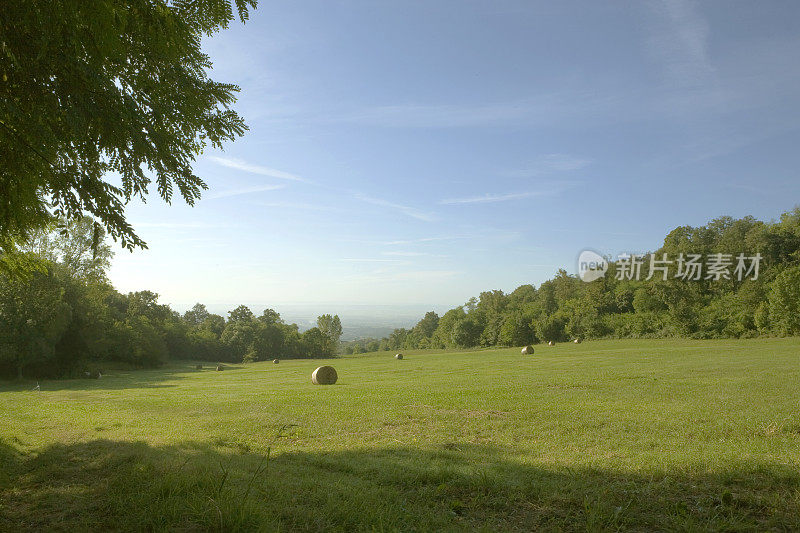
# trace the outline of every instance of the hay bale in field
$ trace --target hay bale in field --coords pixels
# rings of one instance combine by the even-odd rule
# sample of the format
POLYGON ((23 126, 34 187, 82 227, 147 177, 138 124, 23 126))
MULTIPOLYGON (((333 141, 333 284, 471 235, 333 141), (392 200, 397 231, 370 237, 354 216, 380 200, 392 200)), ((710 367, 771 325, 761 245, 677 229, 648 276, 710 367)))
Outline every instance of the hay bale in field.
POLYGON ((195 368, 197 369, 195 370, 203 370, 203 365, 201 364, 197 364, 195 368))
POLYGON ((278 364, 279 362, 279 360, 278 359, 274 359, 272 362, 274 363, 272 364, 278 364))
POLYGON ((335 384, 338 378, 336 370, 330 366, 321 366, 314 370, 312 374, 312 383, 319 385, 330 385, 335 384))
POLYGON ((582 342, 580 338, 576 338, 573 342, 576 344, 580 344, 582 342))
POLYGON ((548 344, 548 346, 555 346, 555 342, 553 341, 549 341, 548 344))
POLYGON ((224 370, 224 366, 222 364, 218 364, 216 368, 216 371, 222 371, 224 370))
POLYGON ((533 346, 529 345, 524 347, 523 347, 521 351, 522 355, 530 355, 534 354, 534 350, 533 346))
POLYGON ((398 352, 395 356, 395 359, 400 360, 404 359, 403 358, 403 354, 399 353, 398 352))

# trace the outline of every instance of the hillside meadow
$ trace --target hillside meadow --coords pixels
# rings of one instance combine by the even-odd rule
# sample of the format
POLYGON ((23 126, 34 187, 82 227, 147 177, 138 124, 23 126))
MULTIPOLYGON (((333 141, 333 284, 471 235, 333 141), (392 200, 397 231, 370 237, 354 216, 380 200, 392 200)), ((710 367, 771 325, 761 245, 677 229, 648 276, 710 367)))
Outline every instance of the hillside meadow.
POLYGON ((465 351, 410 351, 399 361, 385 351, 322 361, 296 360, 233 365, 218 373, 211 362, 198 371, 194 362, 136 371, 107 369, 102 378, 39 382, 0 382, 0 530, 357 531, 565 530, 569 531, 664 530, 786 531, 800 528, 800 338, 736 340, 623 340, 535 346, 535 355, 522 357, 518 348, 465 351), (332 364, 340 374, 335 386, 312 386, 310 374, 320 364, 332 364))

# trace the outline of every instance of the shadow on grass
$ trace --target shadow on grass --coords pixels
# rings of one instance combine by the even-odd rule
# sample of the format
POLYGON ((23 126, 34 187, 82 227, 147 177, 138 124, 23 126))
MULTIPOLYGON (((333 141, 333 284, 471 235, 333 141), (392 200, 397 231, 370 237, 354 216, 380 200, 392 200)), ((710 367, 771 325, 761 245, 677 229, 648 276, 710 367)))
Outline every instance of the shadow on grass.
POLYGON ((7 391, 19 391, 32 390, 38 383, 41 391, 77 391, 114 390, 136 388, 167 388, 175 385, 163 383, 164 381, 182 379, 180 374, 189 370, 166 371, 161 369, 158 370, 140 370, 110 371, 99 379, 87 378, 70 378, 54 380, 49 379, 37 380, 9 381, 0 382, 0 393, 7 391))
POLYGON ((87 443, 51 446, 25 457, 8 444, 0 444, 0 530, 17 531, 59 530, 348 531, 379 530, 427 531, 470 530, 508 531, 553 530, 583 531, 626 530, 800 530, 800 473, 782 465, 754 464, 720 472, 653 472, 648 474, 585 469, 535 467, 504 459, 503 450, 487 446, 453 443, 434 449, 376 448, 329 452, 292 452, 271 456, 233 450, 200 443, 155 447, 142 443, 96 440, 87 443))
POLYGON ((0 393, 7 391, 30 391, 39 383, 40 391, 77 391, 110 390, 145 388, 164 388, 175 386, 164 382, 185 379, 185 375, 191 373, 212 373, 222 375, 226 372, 237 370, 244 367, 231 364, 224 364, 224 371, 220 372, 215 371, 216 364, 205 363, 202 370, 196 369, 197 362, 177 362, 158 369, 121 369, 109 368, 102 372, 103 376, 98 379, 87 377, 56 379, 28 379, 21 381, 6 381, 0 380, 0 393))

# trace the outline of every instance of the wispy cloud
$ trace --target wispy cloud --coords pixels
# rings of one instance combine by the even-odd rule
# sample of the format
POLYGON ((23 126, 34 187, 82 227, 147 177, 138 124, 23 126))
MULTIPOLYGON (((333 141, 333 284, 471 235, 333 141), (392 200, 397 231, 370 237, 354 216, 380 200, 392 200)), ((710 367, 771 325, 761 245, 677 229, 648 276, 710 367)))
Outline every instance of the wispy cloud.
POLYGON ((388 272, 384 270, 378 270, 366 275, 358 275, 352 279, 357 279, 361 283, 376 283, 407 282, 411 281, 416 282, 432 282, 441 281, 453 278, 463 273, 461 271, 451 270, 419 270, 396 272, 388 272))
POLYGON ((306 202, 276 201, 255 201, 251 204, 263 207, 277 209, 300 210, 307 211, 330 212, 346 212, 346 210, 340 207, 335 206, 315 204, 306 202))
POLYGON ((547 154, 535 159, 528 167, 510 172, 505 174, 514 177, 531 177, 562 173, 567 173, 577 171, 587 167, 593 162, 589 159, 561 153, 547 154))
POLYGON ((281 189, 285 187, 284 185, 266 185, 264 186, 246 187, 213 193, 205 196, 205 199, 217 199, 243 195, 275 190, 281 189))
POLYGON ((293 174, 264 166, 250 163, 239 159, 218 157, 219 156, 209 156, 208 159, 226 167, 254 174, 272 177, 279 179, 304 182, 308 180, 293 174))
POLYGON ((411 245, 424 244, 436 242, 479 238, 479 235, 464 234, 462 235, 451 235, 435 236, 409 239, 387 240, 379 240, 359 238, 342 238, 336 239, 344 242, 384 246, 392 246, 411 245))
POLYGON ((235 227, 234 225, 228 224, 217 224, 197 222, 138 222, 134 224, 137 227, 171 229, 201 229, 224 228, 235 227))
POLYGON ((652 54, 663 63, 667 76, 670 80, 682 86, 693 86, 704 83, 713 77, 715 70, 709 57, 707 44, 709 29, 707 22, 697 11, 694 4, 688 0, 657 0, 648 4, 658 19, 651 33, 648 44, 652 54))
POLYGON ((535 110, 530 103, 498 103, 465 106, 441 104, 442 105, 406 104, 379 106, 365 109, 350 115, 349 119, 354 122, 364 123, 374 125, 385 125, 401 127, 421 127, 442 128, 472 126, 506 122, 518 119, 523 116, 545 111, 545 106, 536 106, 535 110))
POLYGON ((540 93, 536 97, 519 100, 492 102, 481 102, 458 104, 434 103, 403 103, 369 107, 337 113, 327 119, 336 122, 349 122, 381 127, 418 128, 454 128, 517 124, 551 124, 565 115, 573 115, 579 110, 596 108, 603 102, 596 92, 579 87, 573 90, 562 88, 560 90, 540 93))
POLYGON ((426 253, 427 252, 403 251, 383 251, 382 255, 402 257, 447 257, 446 255, 426 253))
POLYGON ((411 271, 398 273, 393 276, 393 279, 400 281, 431 281, 452 278, 461 273, 460 271, 448 270, 422 270, 420 271, 411 271))
POLYGON ((364 258, 343 258, 339 260, 343 262, 364 263, 396 263, 402 261, 395 259, 386 259, 364 258))
POLYGON ((748 193, 755 193, 761 195, 768 195, 775 192, 776 188, 772 187, 767 188, 745 184, 735 183, 729 183, 725 185, 728 187, 728 188, 742 190, 748 193))
POLYGON ((488 194, 480 196, 460 198, 454 198, 441 200, 440 203, 447 205, 469 204, 492 203, 508 201, 545 195, 547 193, 532 191, 513 193, 501 194, 488 194))
POLYGON ((375 205, 392 209, 400 212, 410 217, 420 220, 430 222, 436 220, 436 218, 434 214, 424 212, 414 207, 398 204, 381 199, 367 196, 357 193, 356 198, 362 201, 375 205))
POLYGON ((579 229, 575 228, 555 228, 549 227, 547 232, 562 232, 579 234, 584 235, 589 234, 593 235, 610 236, 639 237, 645 236, 643 233, 631 232, 614 232, 598 230, 593 230, 589 231, 584 228, 579 229))
POLYGON ((474 238, 474 236, 466 235, 458 235, 456 236, 443 236, 427 237, 415 239, 386 241, 380 242, 379 244, 390 246, 401 245, 420 244, 433 242, 457 240, 474 238))

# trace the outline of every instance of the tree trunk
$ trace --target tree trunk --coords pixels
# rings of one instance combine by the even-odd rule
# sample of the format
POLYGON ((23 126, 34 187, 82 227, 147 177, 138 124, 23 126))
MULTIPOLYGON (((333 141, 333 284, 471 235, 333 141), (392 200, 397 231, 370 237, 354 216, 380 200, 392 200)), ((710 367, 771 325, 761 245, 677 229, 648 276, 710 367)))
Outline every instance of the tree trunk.
POLYGON ((17 366, 17 379, 21 381, 23 378, 23 365, 20 363, 18 363, 17 366))

